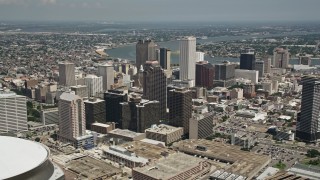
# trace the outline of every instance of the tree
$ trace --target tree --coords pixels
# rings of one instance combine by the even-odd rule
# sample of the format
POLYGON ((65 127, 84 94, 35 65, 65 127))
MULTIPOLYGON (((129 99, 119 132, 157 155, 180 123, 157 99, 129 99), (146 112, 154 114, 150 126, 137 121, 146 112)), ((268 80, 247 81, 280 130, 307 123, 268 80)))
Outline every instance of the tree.
POLYGON ((320 156, 320 152, 319 151, 314 149, 311 149, 307 151, 307 155, 305 156, 312 158, 319 156, 320 156))
POLYGON ((40 138, 38 137, 36 138, 35 139, 36 142, 40 142, 40 138))

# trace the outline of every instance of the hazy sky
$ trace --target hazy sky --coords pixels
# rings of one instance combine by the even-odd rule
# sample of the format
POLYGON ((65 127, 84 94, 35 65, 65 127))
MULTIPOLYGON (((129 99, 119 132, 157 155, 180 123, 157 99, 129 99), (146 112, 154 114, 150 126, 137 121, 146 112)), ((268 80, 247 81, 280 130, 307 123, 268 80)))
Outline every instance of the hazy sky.
POLYGON ((120 21, 214 21, 288 21, 320 21, 320 0, 0 0, 0 20, 49 20, 56 21, 85 20, 120 21))

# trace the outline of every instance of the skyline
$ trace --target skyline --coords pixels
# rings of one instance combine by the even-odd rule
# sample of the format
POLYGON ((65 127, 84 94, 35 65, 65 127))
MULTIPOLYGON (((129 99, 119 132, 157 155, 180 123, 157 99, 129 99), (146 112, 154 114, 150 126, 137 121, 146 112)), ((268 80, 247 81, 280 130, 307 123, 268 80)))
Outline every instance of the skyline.
POLYGON ((0 21, 96 21, 119 22, 212 22, 219 22, 223 21, 230 22, 234 21, 249 22, 258 22, 267 21, 271 22, 278 21, 317 21, 320 14, 317 8, 320 6, 320 1, 314 0, 301 1, 299 0, 283 0, 279 1, 273 0, 264 1, 246 0, 230 0, 226 1, 218 0, 204 0, 200 1, 188 0, 136 0, 132 1, 128 0, 110 0, 106 1, 100 0, 11 0, 0 0, 0 21))

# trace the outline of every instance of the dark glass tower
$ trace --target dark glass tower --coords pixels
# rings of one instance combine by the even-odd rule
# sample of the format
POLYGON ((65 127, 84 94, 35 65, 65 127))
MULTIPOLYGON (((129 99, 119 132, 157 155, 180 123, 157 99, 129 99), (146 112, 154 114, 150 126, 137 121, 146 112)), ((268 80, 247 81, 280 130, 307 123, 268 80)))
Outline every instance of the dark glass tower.
POLYGON ((127 93, 126 93, 122 90, 109 90, 108 92, 104 93, 105 106, 106 110, 106 121, 109 122, 115 122, 117 127, 121 127, 121 120, 120 122, 121 116, 121 104, 119 103, 125 102, 128 100, 127 93))
POLYGON ((160 64, 163 69, 170 69, 171 57, 171 51, 168 49, 164 48, 160 48, 160 64))
POLYGON ((167 91, 166 87, 167 85, 167 79, 165 74, 163 70, 159 64, 158 61, 147 61, 145 64, 144 68, 143 77, 143 98, 146 99, 151 100, 155 100, 159 101, 160 105, 160 116, 162 119, 166 119, 167 91))
POLYGON ((312 76, 306 76, 302 78, 302 83, 303 87, 302 91, 301 112, 297 122, 296 137, 300 139, 301 140, 309 142, 314 142, 318 139, 320 139, 320 112, 319 114, 320 106, 320 77, 312 76))
POLYGON ((255 68, 255 58, 254 49, 248 48, 247 48, 241 53, 240 60, 240 69, 254 70, 255 68))
POLYGON ((169 118, 169 124, 178 127, 183 127, 184 129, 184 134, 188 134, 189 132, 189 120, 192 116, 192 92, 186 88, 174 87, 170 90, 168 92, 168 98, 169 118))

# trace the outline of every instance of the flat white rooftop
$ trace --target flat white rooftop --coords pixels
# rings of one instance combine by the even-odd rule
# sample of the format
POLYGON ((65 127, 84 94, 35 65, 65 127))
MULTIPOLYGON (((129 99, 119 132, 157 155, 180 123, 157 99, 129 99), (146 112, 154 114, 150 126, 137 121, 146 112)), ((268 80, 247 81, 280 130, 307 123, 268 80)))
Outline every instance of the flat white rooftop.
POLYGON ((48 150, 44 146, 39 143, 18 138, 4 136, 0 136, 0 179, 4 179, 16 176, 23 173, 27 172, 37 167, 45 161, 46 161, 49 154, 48 150))

